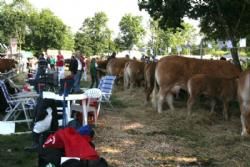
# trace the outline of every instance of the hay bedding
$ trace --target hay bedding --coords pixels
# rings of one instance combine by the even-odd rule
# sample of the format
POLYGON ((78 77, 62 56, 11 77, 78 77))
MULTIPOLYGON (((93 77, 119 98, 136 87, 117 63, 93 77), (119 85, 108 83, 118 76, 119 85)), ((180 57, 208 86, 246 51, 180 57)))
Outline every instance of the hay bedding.
POLYGON ((157 114, 150 106, 145 107, 143 104, 144 96, 142 89, 137 89, 133 91, 124 91, 120 88, 116 88, 113 95, 115 100, 115 111, 107 111, 100 114, 98 125, 95 129, 96 133, 95 143, 97 149, 101 156, 107 159, 111 167, 160 167, 177 166, 181 167, 216 166, 250 166, 250 161, 248 161, 250 157, 250 139, 240 137, 240 129, 241 127, 238 110, 234 109, 232 116, 230 121, 224 121, 221 113, 217 114, 211 114, 205 109, 199 106, 195 107, 194 111, 190 117, 186 117, 185 101, 179 101, 175 112, 167 111, 161 114, 157 114))

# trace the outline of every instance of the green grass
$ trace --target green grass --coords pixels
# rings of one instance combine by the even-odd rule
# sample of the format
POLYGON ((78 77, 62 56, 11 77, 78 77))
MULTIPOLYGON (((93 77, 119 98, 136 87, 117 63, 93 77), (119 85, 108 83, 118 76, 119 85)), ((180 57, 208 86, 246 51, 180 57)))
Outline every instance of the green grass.
POLYGON ((4 136, 0 136, 0 146, 1 144, 0 153, 0 158, 1 164, 0 162, 0 167, 33 167, 37 166, 37 154, 35 153, 25 152, 23 147, 31 145, 31 134, 27 134, 25 135, 18 135, 4 136))
POLYGON ((124 108, 129 107, 123 102, 125 101, 123 101, 118 98, 116 97, 118 96, 113 95, 113 97, 112 95, 110 99, 112 104, 113 105, 117 108, 124 108))

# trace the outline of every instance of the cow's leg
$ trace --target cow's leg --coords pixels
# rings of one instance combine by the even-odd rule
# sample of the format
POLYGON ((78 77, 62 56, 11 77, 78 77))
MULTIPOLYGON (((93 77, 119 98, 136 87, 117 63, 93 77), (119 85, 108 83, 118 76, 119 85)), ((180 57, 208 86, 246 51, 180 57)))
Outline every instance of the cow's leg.
POLYGON ((243 113, 241 113, 241 119, 242 129, 241 136, 247 136, 247 132, 246 128, 245 121, 243 113))
POLYGON ((154 108, 155 110, 156 111, 157 111, 157 107, 158 97, 158 91, 156 87, 154 87, 151 101, 152 101, 153 110, 154 108))
POLYGON ((192 107, 195 101, 196 95, 193 90, 192 88, 191 81, 188 81, 187 85, 187 89, 189 96, 187 103, 187 107, 188 115, 192 114, 191 113, 192 107))
POLYGON ((124 90, 128 89, 128 80, 127 75, 124 69, 124 90))
POLYGON ((158 110, 158 106, 159 92, 160 92, 159 89, 160 89, 159 86, 158 87, 156 80, 154 83, 152 97, 151 102, 152 100, 152 105, 156 112, 158 110))
POLYGON ((162 113, 163 104, 164 98, 161 94, 160 96, 159 94, 157 107, 158 109, 158 113, 162 113))
POLYGON ((148 89, 146 87, 145 92, 145 96, 146 96, 144 104, 147 105, 149 103, 150 99, 150 94, 148 89))
POLYGON ((211 108, 210 113, 214 113, 214 109, 216 104, 216 100, 212 98, 211 101, 210 106, 211 104, 211 108))
POLYGON ((128 74, 127 79, 127 88, 128 90, 131 86, 131 78, 128 74))
POLYGON ((192 107, 195 101, 195 97, 190 95, 187 102, 187 107, 188 115, 192 114, 191 113, 192 107))
POLYGON ((241 114, 240 118, 241 118, 242 129, 241 136, 247 136, 248 134, 246 129, 245 118, 244 113, 245 115, 245 109, 244 111, 245 108, 243 103, 241 99, 239 100, 240 102, 240 108, 241 114))
POLYGON ((162 113, 164 100, 165 99, 165 95, 161 88, 160 87, 158 94, 158 101, 157 105, 158 109, 158 113, 162 113))
POLYGON ((146 86, 145 84, 145 92, 146 98, 145 105, 149 103, 150 101, 150 96, 154 89, 154 85, 149 85, 148 87, 147 82, 145 82, 146 86))
POLYGON ((229 116, 228 113, 229 103, 227 101, 223 101, 223 115, 225 120, 228 120, 229 116))
POLYGON ((135 89, 135 84, 136 86, 134 78, 131 78, 130 83, 130 89, 131 91, 134 87, 135 89))
POLYGON ((166 98, 168 104, 171 110, 174 111, 175 109, 173 103, 173 94, 170 92, 168 92, 166 98))

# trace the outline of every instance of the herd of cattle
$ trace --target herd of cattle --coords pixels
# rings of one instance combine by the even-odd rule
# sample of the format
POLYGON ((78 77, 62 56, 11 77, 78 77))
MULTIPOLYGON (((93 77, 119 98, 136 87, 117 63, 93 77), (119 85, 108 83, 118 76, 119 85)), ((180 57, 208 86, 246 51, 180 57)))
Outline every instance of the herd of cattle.
POLYGON ((201 94, 211 98, 211 112, 215 111, 214 110, 216 99, 222 100, 223 106, 223 114, 225 119, 228 120, 228 114, 229 102, 236 99, 240 105, 242 129, 242 136, 250 135, 250 70, 243 71, 243 72, 230 62, 223 60, 203 60, 192 58, 188 58, 180 56, 168 56, 159 60, 157 63, 153 62, 146 63, 135 60, 132 60, 124 58, 116 58, 97 62, 100 69, 108 74, 117 76, 117 81, 118 85, 123 79, 124 83, 124 89, 132 88, 136 86, 144 85, 145 89, 145 101, 150 102, 150 96, 152 93, 152 102, 154 109, 161 113, 163 109, 163 104, 166 101, 171 110, 175 109, 173 104, 174 100, 174 96, 182 90, 186 91, 188 94, 187 109, 187 114, 190 114, 193 105, 195 101, 201 94))

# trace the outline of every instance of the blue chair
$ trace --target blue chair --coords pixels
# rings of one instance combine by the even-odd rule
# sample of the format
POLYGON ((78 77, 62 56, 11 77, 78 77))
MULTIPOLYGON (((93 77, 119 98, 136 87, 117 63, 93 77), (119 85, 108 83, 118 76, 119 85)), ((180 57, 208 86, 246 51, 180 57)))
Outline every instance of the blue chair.
POLYGON ((116 77, 117 76, 107 75, 103 77, 102 77, 99 84, 98 88, 102 91, 101 103, 108 103, 113 110, 113 104, 112 106, 110 98, 112 94, 112 91, 113 87, 116 77))

